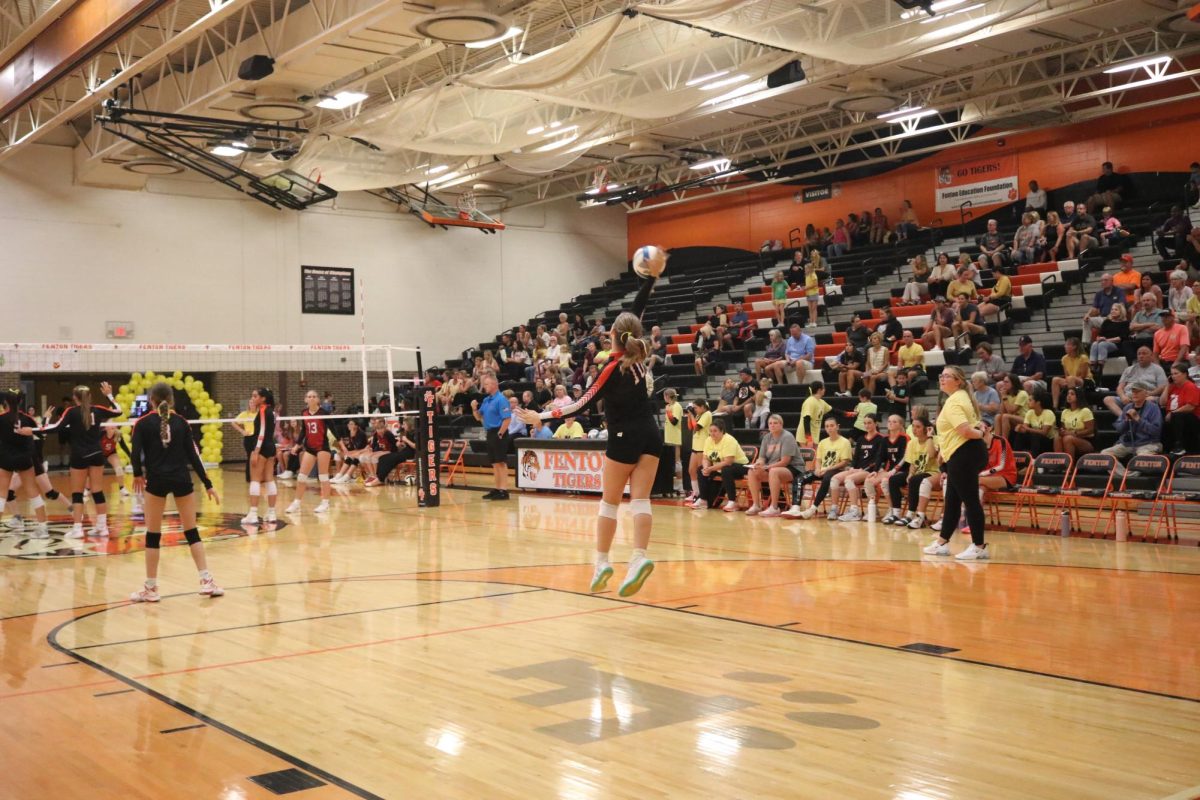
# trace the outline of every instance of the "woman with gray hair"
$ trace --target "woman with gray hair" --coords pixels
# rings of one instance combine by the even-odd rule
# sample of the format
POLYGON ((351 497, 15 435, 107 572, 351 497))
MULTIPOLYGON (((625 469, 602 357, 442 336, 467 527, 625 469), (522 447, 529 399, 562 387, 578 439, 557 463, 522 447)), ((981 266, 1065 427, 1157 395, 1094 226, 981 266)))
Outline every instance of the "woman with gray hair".
POLYGON ((990 426, 994 425, 995 415, 1000 411, 1000 398, 998 393, 989 383, 989 375, 983 371, 977 371, 970 376, 972 392, 980 408, 982 419, 990 426))
POLYGON ((758 458, 751 464, 747 477, 748 488, 752 504, 745 514, 751 516, 776 517, 781 513, 778 507, 784 482, 791 485, 796 477, 803 472, 805 465, 799 446, 793 434, 785 430, 782 415, 772 413, 768 419, 768 431, 761 441, 758 458), (761 487, 764 479, 768 481, 769 493, 765 507, 761 503, 761 487))

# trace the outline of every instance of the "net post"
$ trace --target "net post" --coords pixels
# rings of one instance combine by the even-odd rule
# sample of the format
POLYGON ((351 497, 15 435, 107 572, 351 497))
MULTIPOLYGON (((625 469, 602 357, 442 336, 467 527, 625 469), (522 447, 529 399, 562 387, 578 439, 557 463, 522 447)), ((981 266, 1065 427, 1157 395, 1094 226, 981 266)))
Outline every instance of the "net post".
POLYGON ((437 422, 437 407, 434 387, 418 384, 415 388, 420 413, 417 432, 418 457, 417 461, 418 487, 418 506, 423 508, 438 507, 440 503, 440 455, 437 422))
POLYGON ((369 413, 370 409, 369 398, 369 391, 368 368, 367 350, 365 346, 361 346, 361 352, 362 388, 363 393, 362 402, 363 414, 369 413))
POLYGON ((388 385, 388 396, 391 410, 394 415, 399 410, 396 403, 395 390, 395 383, 393 357, 393 349, 389 346, 386 350, 386 365, 388 385))
POLYGON ((416 349, 417 377, 417 381, 418 385, 424 385, 425 372, 423 368, 422 355, 419 345, 416 349))

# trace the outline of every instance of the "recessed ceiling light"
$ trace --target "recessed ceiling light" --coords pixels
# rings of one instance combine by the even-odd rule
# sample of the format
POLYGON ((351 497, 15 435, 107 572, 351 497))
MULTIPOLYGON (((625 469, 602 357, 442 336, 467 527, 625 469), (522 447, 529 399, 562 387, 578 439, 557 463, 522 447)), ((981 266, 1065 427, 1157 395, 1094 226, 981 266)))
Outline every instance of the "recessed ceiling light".
POLYGON ((718 171, 722 171, 728 169, 731 163, 728 158, 718 157, 697 162, 689 165, 689 169, 694 170, 700 170, 712 168, 718 171))
POLYGON ((544 132, 546 128, 540 125, 529 129, 526 131, 527 135, 536 135, 540 134, 544 132))
POLYGON ((427 170, 427 175, 437 175, 441 173, 445 172, 449 169, 448 165, 439 165, 431 168, 427 170))
POLYGON ((1114 66, 1104 70, 1104 74, 1115 74, 1123 72, 1135 70, 1141 68, 1148 68, 1166 64, 1172 61, 1172 57, 1163 55, 1165 56, 1152 57, 1124 63, 1114 66))
POLYGON ((321 108, 331 110, 340 110, 364 101, 370 96, 366 93, 350 91, 340 91, 333 96, 324 98, 315 105, 321 108))
POLYGON ((217 144, 210 148, 209 152, 220 157, 233 157, 240 156, 245 154, 245 149, 227 144, 217 144))
POLYGON ((465 43, 465 47, 473 49, 482 49, 494 45, 523 33, 523 28, 515 26, 511 26, 504 34, 494 38, 481 41, 465 43))
POLYGON ((690 87, 705 83, 722 77, 729 74, 729 70, 722 70, 694 78, 686 82, 685 86, 690 87))
POLYGON ((744 74, 738 74, 732 76, 720 79, 700 86, 701 91, 710 91, 715 90, 736 84, 742 81, 747 80, 749 76, 744 74))

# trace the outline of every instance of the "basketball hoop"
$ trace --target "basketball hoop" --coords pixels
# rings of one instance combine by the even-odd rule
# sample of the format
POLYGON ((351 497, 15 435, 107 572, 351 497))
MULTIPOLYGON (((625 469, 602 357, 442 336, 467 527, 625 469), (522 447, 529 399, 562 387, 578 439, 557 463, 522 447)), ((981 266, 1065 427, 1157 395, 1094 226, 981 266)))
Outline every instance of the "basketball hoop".
POLYGON ((457 201, 457 206, 460 218, 467 219, 472 218, 477 209, 477 203, 474 191, 468 191, 460 195, 457 201))

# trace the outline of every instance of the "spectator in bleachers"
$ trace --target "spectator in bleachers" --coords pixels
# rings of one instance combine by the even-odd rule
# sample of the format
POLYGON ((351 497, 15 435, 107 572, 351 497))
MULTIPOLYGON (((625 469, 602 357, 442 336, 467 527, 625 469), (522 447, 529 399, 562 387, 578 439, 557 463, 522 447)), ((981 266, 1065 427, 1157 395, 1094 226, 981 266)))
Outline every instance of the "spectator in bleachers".
POLYGON ((1200 162, 1192 162, 1190 165, 1190 173, 1188 179, 1185 183, 1185 195, 1186 205, 1195 208, 1200 208, 1200 162))
POLYGON ((1190 348, 1190 342, 1187 329, 1185 325, 1177 323, 1175 313, 1172 309, 1168 308, 1163 313, 1161 319, 1162 327, 1154 333, 1153 342, 1153 354, 1158 358, 1164 369, 1168 368, 1182 357, 1186 355, 1190 348))
POLYGON ((991 267, 998 269, 1008 262, 1009 256, 1007 243, 999 232, 997 219, 988 219, 985 233, 978 237, 977 243, 981 251, 978 262, 981 270, 991 267))
POLYGON ((1121 306, 1124 302, 1124 292, 1114 287, 1112 275, 1105 273, 1100 278, 1100 288, 1094 296, 1093 301, 1083 319, 1083 326, 1085 334, 1097 330, 1109 315, 1114 304, 1121 306))
POLYGON ((803 285, 805 265, 806 261, 805 256, 805 252, 803 248, 798 248, 794 251, 793 260, 785 274, 785 279, 789 284, 790 287, 795 288, 803 285))
POLYGON ((1129 323, 1130 335, 1129 340, 1134 348, 1144 346, 1153 347, 1153 338, 1155 333, 1161 326, 1162 311, 1158 306, 1155 294, 1147 292, 1141 296, 1140 302, 1136 304, 1137 310, 1133 315, 1129 323))
POLYGON ((1028 192, 1025 199, 1025 205, 1024 207, 1026 212, 1035 212, 1041 216, 1045 217, 1048 205, 1047 193, 1041 189, 1037 181, 1033 180, 1028 183, 1028 192))
POLYGON ((1155 298, 1155 309, 1162 309, 1166 304, 1165 297, 1161 290, 1154 282, 1152 275, 1149 272, 1141 275, 1138 289, 1135 291, 1134 304, 1138 309, 1142 307, 1142 298, 1149 295, 1155 298))
POLYGON ((890 411, 906 419, 909 408, 910 398, 909 373, 907 370, 898 370, 891 379, 890 385, 885 387, 884 395, 890 404, 890 411))
POLYGON ((890 349, 896 346, 902 338, 904 327, 895 316, 891 305, 880 308, 880 321, 875 330, 881 334, 885 346, 890 349))
POLYGON ((865 354, 865 369, 863 375, 865 390, 871 395, 876 394, 876 386, 878 381, 882 379, 886 384, 890 363, 890 351, 884 342, 882 333, 878 329, 869 336, 869 346, 865 354))
POLYGON ((853 419, 851 435, 856 439, 867 431, 866 422, 867 417, 874 417, 877 423, 879 418, 877 405, 873 400, 873 395, 864 388, 858 391, 858 402, 852 411, 843 412, 846 418, 853 419))
POLYGON ((1128 176, 1114 172, 1112 162, 1103 162, 1102 167, 1102 172, 1097 180, 1095 193, 1087 199, 1087 209, 1094 214, 1099 209, 1105 206, 1120 207, 1132 191, 1132 185, 1128 176))
POLYGON ((1077 217, 1078 210, 1074 201, 1066 200, 1063 205, 1062 213, 1060 218, 1062 223, 1067 226, 1068 230, 1072 228, 1077 217))
POLYGON ((1192 288, 1187 285, 1187 273, 1179 268, 1171 272, 1169 276, 1169 286, 1166 308, 1174 311, 1178 318, 1187 314, 1187 305, 1194 295, 1192 288))
POLYGON ((851 248, 851 243, 848 230, 843 219, 837 218, 830 242, 826 248, 827 257, 831 260, 845 255, 851 248))
POLYGON ((819 273, 822 267, 819 251, 813 250, 812 257, 806 265, 803 286, 808 312, 807 325, 813 326, 817 325, 820 296, 820 282, 819 273))
POLYGON ((824 500, 835 477, 845 470, 851 462, 853 451, 850 441, 840 435, 837 419, 831 416, 826 417, 823 424, 826 435, 817 446, 814 470, 802 474, 794 486, 793 504, 782 516, 793 519, 811 519, 817 513, 817 508, 824 500), (800 503, 804 487, 811 483, 819 483, 808 508, 801 510, 800 503))
POLYGON ((1013 264, 1028 264, 1037 262, 1038 240, 1042 233, 1042 225, 1037 222, 1033 213, 1026 211, 1022 216, 1020 225, 1014 235, 1011 253, 1013 264))
MULTIPOLYGON (((524 422, 514 413, 511 417, 507 432, 510 440, 519 437, 529 437, 529 429, 528 424, 524 422)), ((514 412, 522 407, 521 403, 515 395, 505 392, 510 404, 510 411, 514 412)))
POLYGON ((1141 381, 1134 381, 1129 387, 1130 401, 1123 406, 1117 416, 1114 426, 1118 434, 1117 443, 1100 452, 1113 455, 1123 463, 1134 455, 1148 455, 1162 453, 1162 413, 1158 403, 1150 401, 1151 385, 1141 381))
POLYGON ((578 366, 576 370, 571 377, 572 383, 580 383, 584 381, 590 369, 597 363, 598 351, 597 341, 593 340, 589 340, 584 347, 583 353, 578 366))
POLYGON ((869 338, 872 331, 865 325, 863 314, 857 312, 852 315, 850 326, 845 332, 848 341, 858 350, 865 350, 869 343, 869 338))
POLYGON ((713 412, 714 416, 723 415, 730 413, 734 410, 734 401, 736 394, 736 382, 731 378, 725 378, 722 383, 722 390, 719 396, 717 406, 713 412))
POLYGON ((931 270, 928 281, 928 295, 932 298, 945 297, 947 288, 958 276, 958 268, 950 262, 949 255, 943 252, 938 254, 936 261, 931 270))
POLYGON ((693 349, 695 373, 702 376, 706 374, 708 366, 716 363, 719 359, 721 347, 721 340, 710 325, 704 324, 697 333, 693 349))
POLYGON ((741 412, 744 418, 748 421, 754 410, 755 394, 759 388, 758 382, 754 379, 752 371, 749 367, 743 367, 739 372, 739 381, 735 386, 735 394, 733 402, 735 410, 729 413, 741 412))
POLYGON ((980 370, 971 374, 971 389, 979 406, 982 419, 990 426, 995 424, 995 419, 1000 410, 1000 397, 998 393, 989 383, 989 376, 987 372, 980 370))
POLYGON ((1152 397, 1157 400, 1164 393, 1167 383, 1166 373, 1155 360, 1151 348, 1143 346, 1138 348, 1136 355, 1136 361, 1124 370, 1118 383, 1115 395, 1106 396, 1103 401, 1105 407, 1119 416, 1123 406, 1131 402, 1130 387, 1135 383, 1141 383, 1149 387, 1152 397))
POLYGON ((1170 380, 1167 390, 1160 399, 1164 413, 1163 432, 1164 448, 1173 456, 1200 452, 1200 390, 1188 375, 1188 364, 1184 362, 1171 365, 1170 380))
POLYGON ((568 393, 566 386, 559 384, 554 386, 553 395, 549 405, 551 410, 562 408, 571 404, 572 400, 568 393))
POLYGON ((747 427, 754 429, 765 429, 770 415, 770 406, 773 395, 771 390, 772 380, 764 378, 760 381, 757 389, 754 393, 746 421, 747 427))
POLYGON ((538 407, 544 409, 552 399, 553 395, 551 390, 544 379, 535 379, 534 386, 534 400, 538 407))
POLYGON ((1130 232, 1123 228, 1119 220, 1115 216, 1111 207, 1106 206, 1103 210, 1100 224, 1099 235, 1100 244, 1106 246, 1120 246, 1131 236, 1130 232))
POLYGON ((1115 288, 1124 292, 1124 302, 1128 303, 1133 300, 1140 285, 1142 276, 1133 266, 1133 256, 1126 253, 1121 255, 1119 270, 1113 275, 1113 284, 1115 288))
POLYGON ((847 341, 844 349, 839 355, 829 357, 827 363, 831 370, 837 374, 839 389, 836 396, 850 397, 862 374, 864 359, 862 352, 856 348, 852 342, 847 341))
POLYGON ((742 303, 733 303, 733 313, 729 319, 729 329, 725 336, 726 343, 729 349, 733 349, 738 344, 750 338, 753 332, 753 325, 742 303))
POLYGON ((1115 303, 1110 307, 1108 315, 1097 329, 1093 330, 1090 351, 1090 362, 1093 373, 1101 374, 1106 360, 1121 351, 1125 343, 1130 340, 1130 323, 1126 318, 1125 307, 1120 303, 1115 303))
POLYGON ((1060 398, 1064 390, 1068 388, 1078 388, 1085 393, 1095 390, 1089 361, 1083 350, 1081 341, 1075 337, 1070 337, 1065 342, 1065 353, 1061 361, 1064 375, 1052 377, 1051 388, 1052 406, 1056 411, 1060 406, 1060 398))
POLYGON ((925 348, 920 343, 916 342, 912 331, 906 329, 903 334, 897 352, 897 374, 902 371, 908 373, 911 391, 916 391, 916 387, 912 385, 914 381, 914 372, 923 377, 925 372, 924 359, 925 348))
POLYGON ((978 298, 978 288, 974 279, 978 272, 968 263, 957 270, 956 278, 947 285, 945 295, 948 302, 954 303, 960 294, 966 293, 973 302, 978 298))
POLYGON ((1042 235, 1039 239, 1039 255, 1041 260, 1053 262, 1058 260, 1060 254, 1065 254, 1065 245, 1067 226, 1056 211, 1049 211, 1042 229, 1042 235))
POLYGON ((922 344, 925 350, 934 351, 941 351, 943 339, 952 336, 952 328, 955 321, 955 312, 946 302, 945 298, 941 296, 934 296, 934 307, 931 311, 929 319, 923 328, 922 344))
POLYGON ((987 317, 998 316, 1001 309, 1009 310, 1013 301, 1013 290, 1011 280, 1003 270, 998 270, 996 279, 986 300, 978 305, 981 319, 986 322, 987 317))
POLYGON ((1163 260, 1179 257, 1185 241, 1191 231, 1192 225, 1186 212, 1180 206, 1176 205, 1171 208, 1170 214, 1155 232, 1155 248, 1163 260))
POLYGON ((911 201, 906 199, 902 203, 898 223, 895 230, 896 236, 898 241, 904 241, 916 235, 919 229, 919 220, 912 206, 911 201))
POLYGON ((1008 439, 1013 427, 1024 422, 1025 414, 1029 407, 1029 393, 1022 388, 1020 382, 1015 375, 1007 374, 995 383, 995 387, 1000 398, 1000 410, 995 419, 997 434, 1008 439))
POLYGON ((881 208, 876 207, 872 216, 872 221, 870 235, 870 240, 872 244, 882 244, 887 240, 890 230, 887 216, 883 213, 881 208))
POLYGON ((961 292, 956 296, 955 309, 955 319, 952 325, 952 330, 957 351, 969 350, 971 346, 970 337, 974 335, 986 335, 986 329, 982 323, 982 318, 978 307, 972 302, 969 293, 961 292))
POLYGON ((862 227, 860 219, 857 214, 852 212, 847 216, 846 230, 846 234, 851 248, 862 244, 863 234, 862 227))
POLYGON ((1013 371, 1021 385, 1026 391, 1031 393, 1036 389, 1047 389, 1046 371, 1047 367, 1044 356, 1034 349, 1032 339, 1028 336, 1023 336, 1018 340, 1019 352, 1014 360, 1013 371))
POLYGON ((786 383, 786 367, 790 365, 785 360, 785 346, 782 336, 777 328, 771 328, 768 333, 768 345, 763 356, 755 360, 755 374, 757 378, 762 379, 764 370, 774 377, 777 383, 786 383))
POLYGON ((1084 400, 1083 389, 1071 388, 1066 391, 1063 408, 1060 414, 1060 422, 1054 442, 1054 451, 1067 453, 1074 460, 1083 455, 1094 452, 1095 418, 1091 409, 1084 400))
MULTIPOLYGON (((931 294, 931 289, 929 284, 932 272, 923 254, 918 254, 911 260, 912 277, 905 285, 902 296, 902 305, 916 305, 921 303, 923 298, 931 294)), ((945 256, 941 254, 939 259, 945 256)))
POLYGON ((520 405, 522 409, 540 411, 541 407, 536 402, 534 398, 534 392, 531 390, 526 390, 521 393, 520 405))
POLYGON ((782 325, 785 318, 785 310, 788 303, 788 299, 787 294, 790 287, 784 276, 782 271, 776 272, 770 287, 772 295, 772 302, 774 307, 776 324, 782 325))
POLYGON ((811 393, 802 404, 800 421, 796 433, 796 441, 803 441, 807 447, 812 447, 820 437, 820 432, 824 419, 833 409, 824 399, 826 389, 823 382, 811 384, 811 393))
MULTIPOLYGON (((665 363, 667 356, 667 344, 665 339, 662 335, 660 326, 654 325, 652 327, 649 339, 649 353, 646 364, 648 370, 653 370, 658 364, 665 363)), ((583 368, 583 358, 579 368, 583 368)), ((585 349, 584 358, 586 358, 587 354, 585 349)), ((594 355, 594 345, 593 344, 592 351, 594 355)))
POLYGON ((727 423, 723 418, 712 419, 704 449, 704 464, 699 474, 700 498, 693 502, 692 508, 699 510, 716 508, 721 492, 725 493, 726 501, 722 510, 729 512, 736 511, 736 482, 746 475, 746 466, 749 460, 745 452, 732 434, 728 433, 727 423), (720 484, 715 479, 718 474, 721 478, 720 484))
POLYGON ((770 414, 767 424, 767 432, 761 440, 758 456, 749 469, 747 481, 751 504, 746 512, 749 516, 760 514, 765 517, 780 516, 778 505, 781 498, 783 485, 790 486, 795 479, 802 474, 806 466, 795 437, 785 430, 782 417, 777 414, 770 414), (769 491, 766 504, 762 504, 761 487, 764 480, 768 482, 769 491))
POLYGON ((1067 233, 1067 252, 1068 258, 1073 258, 1098 244, 1098 225, 1094 216, 1086 210, 1086 208, 1081 204, 1076 207, 1076 214, 1067 233))
POLYGON ((1189 233, 1178 253, 1189 273, 1189 277, 1193 279, 1200 279, 1200 227, 1193 227, 1189 233))
POLYGON ((784 361, 782 365, 769 369, 772 378, 779 382, 786 383, 787 379, 785 369, 791 369, 796 375, 797 383, 804 384, 808 378, 808 374, 816 362, 815 353, 815 340, 803 331, 797 323, 793 323, 790 328, 790 334, 784 345, 784 361))
POLYGON ((1035 457, 1041 453, 1051 451, 1056 433, 1055 413, 1047 407, 1048 398, 1042 389, 1030 393, 1029 406, 1022 421, 1013 427, 1009 439, 1015 449, 1028 451, 1035 457))
POLYGON ((553 438, 558 439, 581 439, 586 438, 583 427, 576 417, 564 417, 561 423, 554 432, 553 438))
POLYGON ((483 369, 487 372, 498 375, 502 372, 501 364, 496 359, 492 350, 485 350, 483 360, 483 369))
POLYGON ((539 324, 537 327, 535 337, 534 335, 535 343, 540 342, 545 347, 550 347, 550 334, 545 324, 539 324))
POLYGON ((985 373, 989 384, 994 383, 1006 374, 1007 370, 1001 357, 994 354, 993 348, 990 343, 984 342, 977 346, 975 352, 978 359, 976 370, 985 373))

